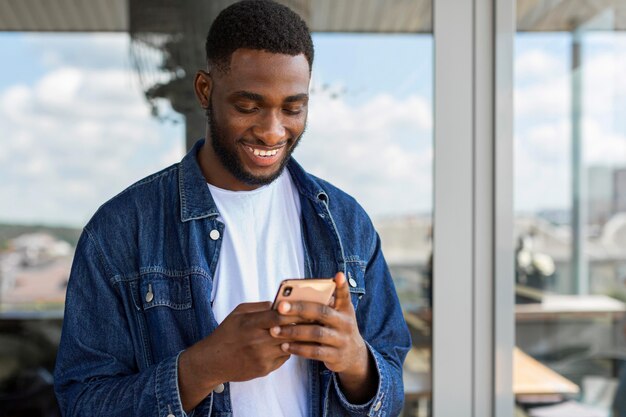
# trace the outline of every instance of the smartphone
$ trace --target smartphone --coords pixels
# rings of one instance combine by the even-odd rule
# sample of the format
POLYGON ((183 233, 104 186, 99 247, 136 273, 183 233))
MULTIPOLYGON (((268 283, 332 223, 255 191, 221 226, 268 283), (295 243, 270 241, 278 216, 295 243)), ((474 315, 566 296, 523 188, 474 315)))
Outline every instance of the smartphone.
POLYGON ((315 278, 311 279, 286 279, 281 282, 271 309, 276 309, 281 301, 300 301, 315 302, 326 305, 330 304, 336 285, 333 278, 315 278))

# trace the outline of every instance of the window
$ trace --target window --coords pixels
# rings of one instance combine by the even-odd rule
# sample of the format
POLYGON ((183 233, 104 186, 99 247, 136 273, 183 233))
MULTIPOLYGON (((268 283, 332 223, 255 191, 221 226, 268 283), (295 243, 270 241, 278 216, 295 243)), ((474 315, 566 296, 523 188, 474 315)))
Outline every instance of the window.
POLYGON ((626 106, 626 86, 622 75, 626 66, 626 37, 623 33, 623 12, 626 2, 620 1, 592 7, 569 8, 542 0, 531 7, 518 7, 518 29, 515 60, 515 144, 516 344, 515 361, 527 367, 516 366, 514 388, 518 406, 530 415, 540 415, 540 408, 565 400, 575 401, 561 406, 590 410, 595 407, 608 412, 614 405, 619 374, 626 346, 622 324, 626 308, 626 207, 623 203, 626 193, 626 125, 622 116, 626 106))
POLYGON ((405 415, 419 417, 430 415, 432 326, 432 294, 431 290, 432 268, 432 229, 433 91, 432 34, 393 35, 389 34, 336 34, 315 34, 316 60, 313 71, 309 121, 306 134, 294 156, 312 173, 332 182, 356 198, 370 215, 381 238, 382 245, 413 340, 413 347, 408 356, 404 371, 406 404, 405 415))

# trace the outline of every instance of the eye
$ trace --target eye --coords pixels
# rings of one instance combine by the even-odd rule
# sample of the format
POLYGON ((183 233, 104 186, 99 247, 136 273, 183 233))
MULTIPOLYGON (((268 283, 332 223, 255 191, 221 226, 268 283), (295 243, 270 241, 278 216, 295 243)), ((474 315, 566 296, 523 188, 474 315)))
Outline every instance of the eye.
POLYGON ((297 115, 301 113, 302 113, 302 107, 298 107, 296 108, 284 108, 283 110, 286 114, 291 115, 297 115))
POLYGON ((247 107, 236 105, 234 105, 235 109, 240 113, 245 114, 251 114, 257 111, 258 109, 255 107, 247 107))

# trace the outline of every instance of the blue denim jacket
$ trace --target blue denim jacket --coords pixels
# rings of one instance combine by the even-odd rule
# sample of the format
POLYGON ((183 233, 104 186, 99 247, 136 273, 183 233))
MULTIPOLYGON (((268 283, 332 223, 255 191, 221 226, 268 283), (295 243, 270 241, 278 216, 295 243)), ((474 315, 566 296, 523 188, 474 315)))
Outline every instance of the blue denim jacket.
MULTIPOLYGON (((85 227, 77 247, 68 286, 62 336, 55 371, 55 390, 64 416, 117 416, 156 417, 184 416, 177 383, 177 357, 186 348, 210 334, 217 326, 210 303, 213 274, 219 257, 221 240, 214 231, 223 232, 224 225, 217 220, 218 212, 196 159, 196 153, 204 142, 200 140, 181 162, 139 181, 103 205, 85 227)), ((326 277, 342 271, 358 285, 350 288, 359 328, 375 360, 380 382, 375 396, 365 404, 351 404, 342 393, 337 378, 318 361, 309 361, 310 396, 310 416, 398 416, 403 404, 402 364, 410 345, 410 337, 380 245, 380 240, 364 210, 351 197, 329 184, 307 173, 292 159, 287 166, 301 195, 303 243, 306 277, 326 277)), ((223 392, 212 392, 193 412, 194 416, 232 416, 228 383, 223 392)))

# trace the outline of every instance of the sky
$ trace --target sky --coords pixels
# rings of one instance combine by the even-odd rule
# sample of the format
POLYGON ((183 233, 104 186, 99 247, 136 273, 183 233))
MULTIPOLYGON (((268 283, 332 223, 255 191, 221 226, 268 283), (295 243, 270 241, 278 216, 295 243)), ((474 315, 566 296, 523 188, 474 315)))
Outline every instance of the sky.
MULTIPOLYGON (((515 167, 514 184, 515 206, 518 211, 530 212, 545 209, 569 209, 571 205, 571 138, 572 134, 571 111, 572 86, 571 81, 571 35, 562 33, 552 34, 518 34, 516 38, 514 97, 514 159, 515 167)), ((596 32, 584 34, 582 53, 582 108, 581 129, 583 162, 586 167, 601 166, 615 168, 626 167, 626 125, 624 117, 626 106, 626 80, 623 75, 626 71, 626 36, 605 32, 596 32)))
MULTIPOLYGON (((101 204, 140 178, 180 160, 184 153, 184 129, 181 123, 161 122, 151 116, 130 61, 129 37, 124 34, 40 34, 0 33, 0 51, 8 64, 0 68, 0 201, 0 222, 61 224, 81 227, 101 204)), ((355 196, 374 218, 428 213, 432 212, 433 105, 433 47, 430 35, 359 35, 315 34, 316 53, 307 131, 294 156, 311 172, 330 181, 355 196)), ((570 105, 569 34, 517 35, 515 57, 515 205, 518 212, 570 207, 570 105)), ((589 165, 626 166, 626 122, 618 117, 626 108, 626 58, 626 37, 609 34, 590 34, 584 38, 583 97, 583 129, 585 162, 589 165)))

